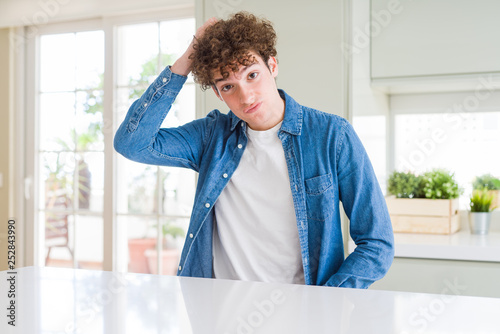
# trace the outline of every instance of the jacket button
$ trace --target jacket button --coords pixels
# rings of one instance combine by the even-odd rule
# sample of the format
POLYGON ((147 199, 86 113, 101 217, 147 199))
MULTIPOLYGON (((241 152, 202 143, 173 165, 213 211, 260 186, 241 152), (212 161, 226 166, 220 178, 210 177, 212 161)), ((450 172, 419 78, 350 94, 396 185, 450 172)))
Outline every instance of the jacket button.
POLYGON ((178 269, 180 272, 182 268, 182 266, 179 266, 178 269))
POLYGON ((189 235, 190 238, 193 238, 194 236, 191 232, 189 235))
POLYGON ((205 205, 206 208, 209 208, 210 206, 209 202, 208 204, 207 202, 205 205))
POLYGON ((223 175, 223 178, 227 178, 228 176, 227 172, 226 174, 225 172, 223 175))
POLYGON ((166 78, 163 78, 162 82, 163 81, 164 84, 167 80, 166 78))
POLYGON ((238 149, 242 149, 243 145, 242 144, 238 144, 237 148, 238 146, 238 149))

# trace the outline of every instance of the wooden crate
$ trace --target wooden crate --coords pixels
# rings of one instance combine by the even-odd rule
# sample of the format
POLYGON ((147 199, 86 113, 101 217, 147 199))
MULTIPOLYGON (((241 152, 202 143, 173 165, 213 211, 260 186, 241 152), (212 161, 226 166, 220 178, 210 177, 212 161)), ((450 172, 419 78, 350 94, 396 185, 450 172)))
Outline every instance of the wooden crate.
POLYGON ((491 207, 495 208, 496 206, 496 209, 500 209, 500 191, 498 190, 490 190, 489 193, 493 195, 493 199, 491 207))
POLYGON ((458 199, 447 200, 439 199, 417 199, 397 198, 393 196, 388 196, 386 200, 394 232, 403 233, 449 234, 454 233, 460 229, 460 221, 458 211, 458 199))

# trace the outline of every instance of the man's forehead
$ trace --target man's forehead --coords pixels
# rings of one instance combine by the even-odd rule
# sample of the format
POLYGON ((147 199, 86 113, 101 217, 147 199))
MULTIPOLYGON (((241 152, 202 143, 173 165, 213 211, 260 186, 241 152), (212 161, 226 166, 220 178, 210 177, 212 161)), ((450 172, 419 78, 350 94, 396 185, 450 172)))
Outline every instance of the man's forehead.
POLYGON ((225 67, 223 71, 229 74, 228 75, 225 79, 220 71, 221 70, 217 69, 212 70, 212 75, 214 79, 215 84, 216 83, 220 81, 225 80, 234 73, 235 74, 241 73, 253 66, 258 64, 259 62, 259 58, 253 55, 252 55, 248 58, 248 63, 247 65, 243 65, 238 63, 232 63, 235 65, 229 65, 225 67), (236 67, 236 72, 235 70, 236 67))

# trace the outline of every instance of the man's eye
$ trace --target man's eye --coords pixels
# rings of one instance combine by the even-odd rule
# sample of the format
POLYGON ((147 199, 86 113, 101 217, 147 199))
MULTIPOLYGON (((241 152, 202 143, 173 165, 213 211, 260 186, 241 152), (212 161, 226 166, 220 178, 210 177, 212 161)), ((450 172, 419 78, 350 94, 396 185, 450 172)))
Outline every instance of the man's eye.
POLYGON ((249 78, 251 79, 255 79, 258 75, 258 74, 257 72, 253 72, 249 74, 249 78))
POLYGON ((227 92, 230 88, 231 89, 232 86, 230 85, 226 85, 222 87, 221 91, 227 92))

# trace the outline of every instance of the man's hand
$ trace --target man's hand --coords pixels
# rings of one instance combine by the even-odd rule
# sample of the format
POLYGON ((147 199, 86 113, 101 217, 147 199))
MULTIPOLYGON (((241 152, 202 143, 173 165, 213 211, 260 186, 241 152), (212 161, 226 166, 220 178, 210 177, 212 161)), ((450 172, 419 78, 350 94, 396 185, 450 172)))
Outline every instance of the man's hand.
POLYGON ((186 76, 191 72, 192 66, 192 60, 188 58, 194 51, 193 47, 197 39, 202 37, 206 29, 210 26, 216 23, 219 19, 212 17, 205 22, 201 27, 197 29, 196 33, 193 37, 193 39, 184 54, 172 65, 171 70, 173 73, 181 75, 186 76))

